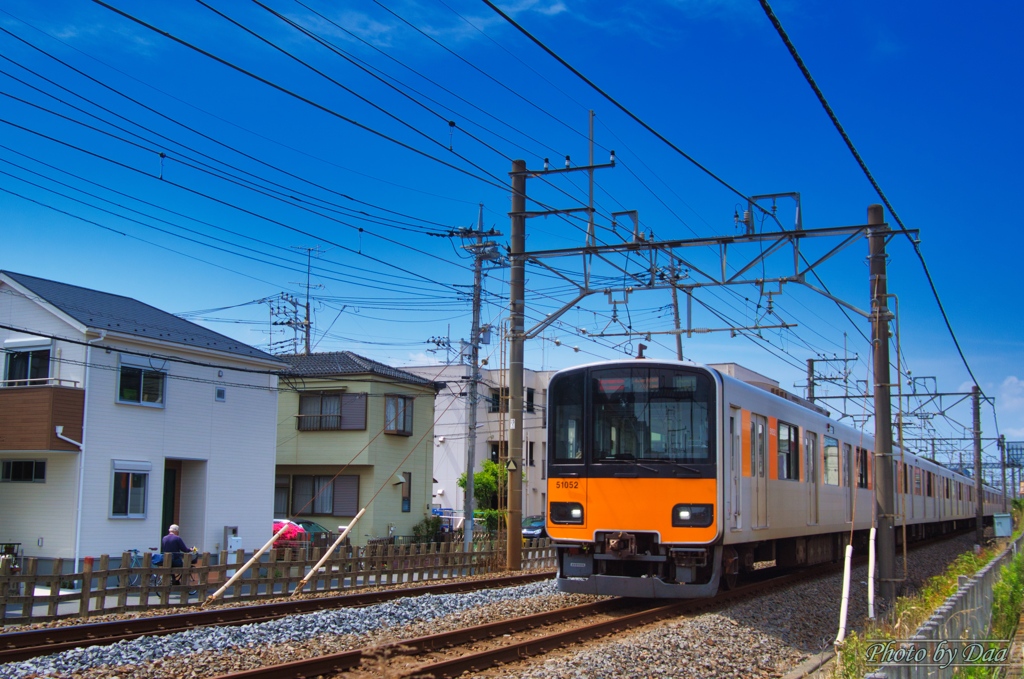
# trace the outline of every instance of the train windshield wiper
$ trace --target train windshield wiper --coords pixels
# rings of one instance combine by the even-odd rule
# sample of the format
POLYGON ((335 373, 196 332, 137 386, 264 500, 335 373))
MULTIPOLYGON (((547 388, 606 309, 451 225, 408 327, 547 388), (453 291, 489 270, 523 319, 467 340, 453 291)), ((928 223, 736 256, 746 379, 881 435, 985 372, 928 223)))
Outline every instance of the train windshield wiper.
POLYGON ((650 461, 661 462, 670 464, 679 469, 695 475, 700 475, 703 473, 698 468, 678 462, 668 457, 660 457, 658 458, 644 458, 645 460, 650 461))
POLYGON ((609 463, 628 464, 641 469, 655 473, 659 473, 661 471, 655 468, 639 463, 633 454, 626 454, 622 454, 600 458, 596 461, 599 463, 609 463))

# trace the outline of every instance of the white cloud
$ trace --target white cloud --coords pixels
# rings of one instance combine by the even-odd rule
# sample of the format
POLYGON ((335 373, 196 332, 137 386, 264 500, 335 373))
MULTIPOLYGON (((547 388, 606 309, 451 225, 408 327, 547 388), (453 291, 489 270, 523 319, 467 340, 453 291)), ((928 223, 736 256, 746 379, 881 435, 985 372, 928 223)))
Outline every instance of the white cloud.
POLYGON ((424 352, 410 352, 405 359, 402 359, 401 365, 409 366, 442 365, 442 362, 437 355, 424 352))
POLYGON ((995 404, 1001 427, 1001 433, 1009 440, 1024 440, 1024 380, 1014 376, 1007 376, 999 386, 995 396, 996 400, 995 404))

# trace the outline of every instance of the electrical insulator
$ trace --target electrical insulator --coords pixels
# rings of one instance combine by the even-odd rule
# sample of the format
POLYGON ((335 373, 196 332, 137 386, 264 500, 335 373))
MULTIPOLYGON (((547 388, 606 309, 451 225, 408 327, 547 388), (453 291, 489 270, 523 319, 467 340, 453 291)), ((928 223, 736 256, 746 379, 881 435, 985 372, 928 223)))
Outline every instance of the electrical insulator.
POLYGON ((568 169, 570 166, 570 157, 571 156, 567 155, 565 157, 565 167, 568 169))
POLYGON ((611 164, 615 164, 615 151, 611 149, 610 154, 610 162, 611 164))
POLYGON ((549 159, 544 157, 544 161, 543 165, 544 171, 548 171, 549 169, 549 159))

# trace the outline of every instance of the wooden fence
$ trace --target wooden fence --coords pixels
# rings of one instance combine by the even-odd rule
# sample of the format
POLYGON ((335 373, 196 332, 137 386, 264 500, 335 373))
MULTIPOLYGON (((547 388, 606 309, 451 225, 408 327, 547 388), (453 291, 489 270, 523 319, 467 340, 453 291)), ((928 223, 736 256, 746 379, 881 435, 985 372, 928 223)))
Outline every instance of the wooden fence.
MULTIPOLYGON (((51 575, 37 575, 38 560, 25 558, 22 571, 13 574, 9 561, 0 561, 0 626, 52 621, 59 618, 92 616, 199 604, 222 586, 248 558, 242 551, 230 555, 223 550, 214 566, 208 553, 201 554, 192 567, 151 566, 151 553, 141 554, 141 566, 131 568, 131 553, 122 554, 115 568, 109 555, 84 560, 82 573, 63 573, 65 559, 54 560, 51 575)), ((474 542, 468 553, 462 543, 441 543, 367 546, 334 553, 303 591, 344 593, 361 588, 412 582, 419 582, 504 571, 506 549, 504 541, 474 542)), ((318 547, 308 549, 278 549, 269 551, 222 595, 225 601, 250 601, 289 595, 322 556, 325 550, 318 547)), ((525 541, 522 554, 523 570, 552 569, 555 564, 555 554, 547 539, 525 541)))

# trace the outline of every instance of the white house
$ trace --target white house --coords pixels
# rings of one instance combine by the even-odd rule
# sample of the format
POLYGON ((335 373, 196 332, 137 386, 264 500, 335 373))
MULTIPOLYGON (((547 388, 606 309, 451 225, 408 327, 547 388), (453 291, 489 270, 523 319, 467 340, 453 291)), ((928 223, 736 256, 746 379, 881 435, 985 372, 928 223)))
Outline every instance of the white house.
POLYGON ((12 272, 0 271, 0 518, 0 543, 19 543, 25 556, 68 559, 66 571, 82 557, 156 547, 172 522, 180 524, 182 539, 204 551, 225 549, 226 526, 242 539, 243 549, 261 547, 272 531, 278 372, 285 366, 271 355, 133 299, 12 272))
MULTIPOLYGON (((462 364, 402 367, 407 371, 433 381, 445 383, 436 396, 434 432, 434 507, 454 510, 455 516, 462 516, 464 509, 464 491, 456 486, 459 477, 466 472, 469 444, 470 366, 462 364)), ((553 371, 537 371, 526 369, 524 373, 524 437, 521 467, 523 478, 523 516, 546 514, 546 449, 547 425, 546 408, 547 386, 553 371)), ((479 471, 484 460, 498 461, 499 456, 507 449, 509 396, 507 371, 481 369, 477 390, 474 468, 479 471)))

